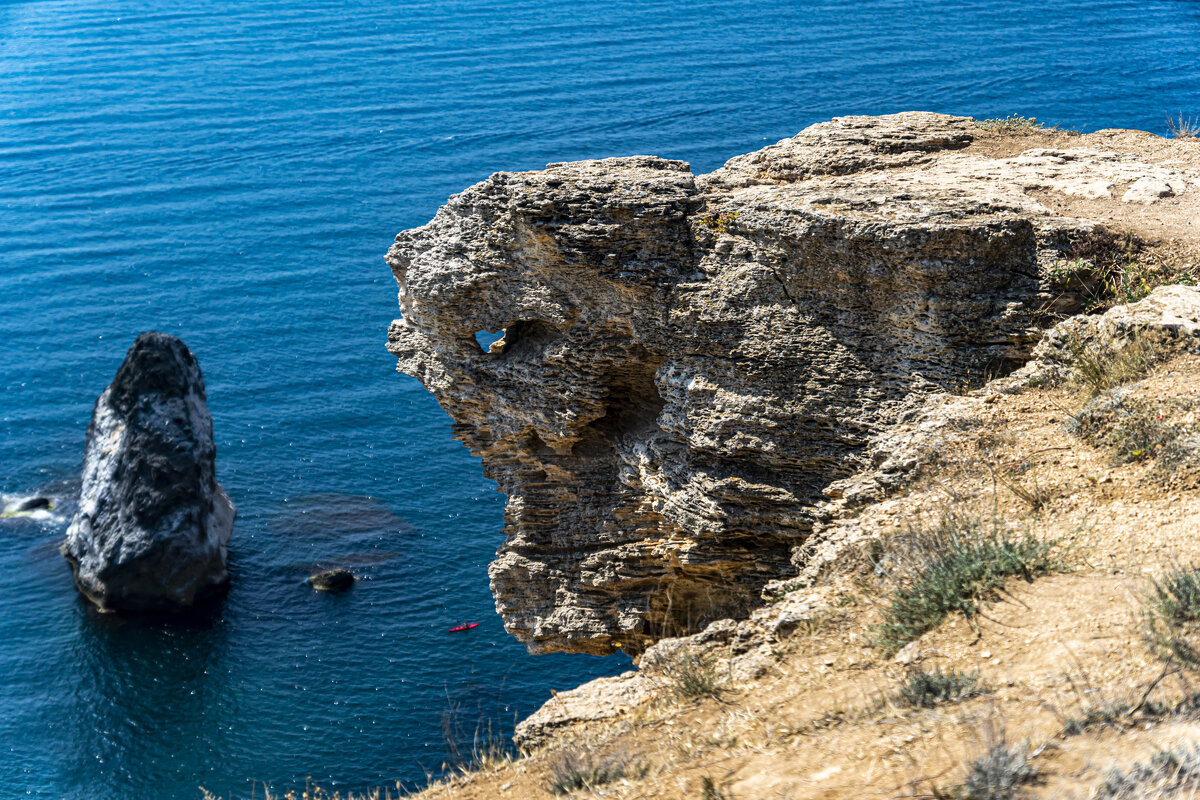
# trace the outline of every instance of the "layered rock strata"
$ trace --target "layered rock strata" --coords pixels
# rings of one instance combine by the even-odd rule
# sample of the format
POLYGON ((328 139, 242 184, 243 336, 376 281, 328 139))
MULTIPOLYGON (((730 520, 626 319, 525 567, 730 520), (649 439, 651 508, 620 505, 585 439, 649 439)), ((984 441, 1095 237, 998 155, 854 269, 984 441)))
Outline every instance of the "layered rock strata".
POLYGON ((85 597, 105 611, 171 612, 183 610, 219 592, 227 584, 226 555, 236 509, 216 480, 214 444, 203 379, 195 357, 178 337, 150 331, 138 336, 113 380, 97 400, 87 434, 79 505, 62 549, 74 571, 77 586, 85 597))
POLYGON ((386 257, 399 284, 402 318, 391 324, 388 347, 402 371, 421 379, 454 421, 454 430, 508 497, 503 544, 489 573, 505 627, 534 651, 609 652, 618 644, 636 653, 663 636, 685 633, 751 608, 766 582, 794 571, 793 554, 812 529, 825 488, 861 468, 865 446, 918 398, 1025 362, 1041 327, 1081 305, 1060 268, 1097 227, 1052 200, 1143 203, 1197 193, 1200 177, 1179 168, 1089 146, 1017 150, 1011 157, 975 147, 986 134, 972 119, 913 113, 835 119, 699 177, 683 162, 645 156, 549 165, 545 171, 497 174, 454 197, 424 227, 402 232, 386 257), (504 333, 485 350, 480 332, 504 333))

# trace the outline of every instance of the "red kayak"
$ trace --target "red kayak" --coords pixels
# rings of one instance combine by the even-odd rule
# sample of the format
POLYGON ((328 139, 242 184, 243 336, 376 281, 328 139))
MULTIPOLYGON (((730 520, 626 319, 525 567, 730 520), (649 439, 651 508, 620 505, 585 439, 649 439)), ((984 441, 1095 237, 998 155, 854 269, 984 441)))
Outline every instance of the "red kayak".
POLYGON ((465 624, 450 628, 448 632, 457 632, 469 630, 479 626, 481 624, 477 622, 473 623, 465 624))

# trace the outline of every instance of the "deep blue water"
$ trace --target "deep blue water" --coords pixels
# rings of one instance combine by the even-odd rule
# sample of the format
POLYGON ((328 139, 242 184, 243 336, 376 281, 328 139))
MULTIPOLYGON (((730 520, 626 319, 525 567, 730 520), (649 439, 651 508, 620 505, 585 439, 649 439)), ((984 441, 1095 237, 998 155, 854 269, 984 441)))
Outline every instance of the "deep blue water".
POLYGON ((531 656, 504 634, 487 590, 486 565, 499 542, 503 499, 449 432, 448 419, 414 380, 397 374, 383 346, 396 290, 382 257, 397 230, 426 222, 444 198, 496 170, 537 168, 551 161, 641 153, 688 159, 699 172, 835 115, 925 109, 987 117, 1019 113, 1086 130, 1115 126, 1164 131, 1167 114, 1200 115, 1200 3, 1186 0, 1016 2, 885 0, 732 3, 707 0, 559 0, 110 2, 66 0, 0 5, 0 490, 10 496, 52 490, 69 513, 90 409, 137 332, 155 328, 184 337, 205 370, 219 450, 218 476, 240 509, 230 554, 234 586, 218 618, 186 626, 99 619, 77 601, 66 565, 54 549, 64 520, 0 520, 0 797, 196 798, 200 784, 219 794, 249 795, 250 780, 297 786, 309 775, 342 789, 421 780, 445 760, 441 718, 451 708, 468 735, 480 717, 508 727, 559 688, 628 667, 621 657, 531 656), (300 583, 311 565, 350 561, 365 578, 346 597, 317 596, 300 583), (468 634, 446 634, 447 626, 470 619, 484 623, 468 634))

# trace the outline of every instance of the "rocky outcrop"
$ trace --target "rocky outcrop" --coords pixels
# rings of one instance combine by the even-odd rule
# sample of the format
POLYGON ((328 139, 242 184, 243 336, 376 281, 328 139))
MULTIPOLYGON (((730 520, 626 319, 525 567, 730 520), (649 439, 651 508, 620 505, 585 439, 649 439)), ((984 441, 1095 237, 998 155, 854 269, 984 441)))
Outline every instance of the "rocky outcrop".
POLYGON ((227 584, 226 551, 236 510, 216 480, 212 420, 207 408, 204 384, 195 357, 177 337, 151 331, 138 336, 112 382, 97 399, 87 434, 79 506, 62 549, 72 567, 81 593, 103 610, 171 612, 185 609, 221 590, 227 584))
POLYGON ((402 371, 421 379, 454 421, 454 430, 508 497, 504 542, 489 572, 505 627, 534 652, 556 650, 608 653, 618 644, 636 653, 660 637, 700 630, 711 621, 749 611, 767 581, 795 572, 791 557, 813 528, 827 486, 860 470, 867 445, 924 395, 1024 363, 1042 327, 1081 305, 1058 268, 1097 224, 1074 214, 1072 203, 1148 201, 1152 182, 1166 203, 1197 193, 1198 174, 1077 141, 1060 148, 983 148, 989 135, 971 119, 912 113, 888 117, 836 119, 697 178, 683 162, 644 156, 552 165, 540 172, 498 174, 450 199, 429 224, 400 234, 387 257, 400 287, 401 318, 392 323, 388 344, 402 371), (485 352, 475 335, 504 332, 485 352))

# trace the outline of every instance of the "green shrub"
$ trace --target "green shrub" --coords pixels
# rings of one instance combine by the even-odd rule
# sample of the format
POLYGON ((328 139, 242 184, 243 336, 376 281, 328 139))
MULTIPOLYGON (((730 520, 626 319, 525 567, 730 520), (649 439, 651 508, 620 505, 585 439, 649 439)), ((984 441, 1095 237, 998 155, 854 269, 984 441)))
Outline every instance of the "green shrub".
POLYGON ((1131 232, 1115 232, 1098 225, 1076 239, 1059 263, 1046 274, 1049 283, 1061 291, 1073 291, 1082 293, 1085 310, 1095 310, 1117 305, 1137 302, 1160 286, 1176 284, 1196 285, 1198 278, 1196 267, 1181 260, 1178 256, 1149 250, 1141 239, 1131 232))
POLYGON ((1161 578, 1153 579, 1145 600, 1143 612, 1143 634, 1150 648, 1166 661, 1191 669, 1200 668, 1200 566, 1178 566, 1167 570, 1161 578))
POLYGON ((977 126, 984 130, 1005 134, 1014 135, 1028 134, 1041 131, 1053 131, 1057 128, 1046 128, 1045 124, 1032 117, 1026 117, 1012 114, 1003 118, 989 118, 978 122, 977 126))
POLYGON ((984 755, 969 763, 964 782, 944 796, 956 800, 1013 800, 1027 796, 1023 788, 1037 777, 1037 771, 1030 761, 1027 747, 1023 745, 1008 746, 1003 740, 990 746, 984 755))
POLYGON ((944 703, 956 702, 980 695, 985 691, 980 684, 978 671, 962 672, 952 669, 946 672, 936 668, 932 671, 916 670, 908 674, 899 690, 899 698, 904 704, 914 708, 931 708, 944 703))
POLYGON ((947 515, 934 528, 911 533, 900 545, 900 552, 892 554, 889 578, 898 585, 890 595, 883 622, 875 627, 875 641, 890 655, 922 634, 936 627, 950 614, 959 612, 969 619, 975 616, 983 603, 995 598, 1005 579, 1016 576, 1027 580, 1062 567, 1055 555, 1057 541, 1044 542, 1028 533, 1017 534, 1006 529, 999 520, 947 515))

